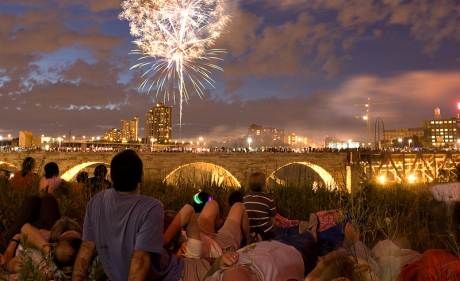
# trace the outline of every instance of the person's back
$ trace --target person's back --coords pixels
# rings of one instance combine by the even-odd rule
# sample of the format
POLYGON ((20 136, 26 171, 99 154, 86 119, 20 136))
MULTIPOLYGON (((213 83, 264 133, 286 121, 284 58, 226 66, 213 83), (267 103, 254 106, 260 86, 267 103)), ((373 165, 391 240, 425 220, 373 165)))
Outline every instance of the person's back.
POLYGON ((107 189, 111 187, 111 182, 106 179, 108 171, 105 165, 98 165, 95 169, 94 173, 94 177, 90 178, 89 181, 90 194, 93 196, 99 192, 103 190, 107 189))
MULTIPOLYGON (((168 256, 163 248, 163 219, 164 213, 162 205, 158 200, 138 194, 138 187, 142 180, 143 168, 142 162, 138 155, 133 150, 126 150, 116 155, 111 162, 113 187, 97 194, 88 204, 84 221, 83 240, 83 247, 90 247, 94 244, 105 271, 111 281, 124 281, 132 277, 134 268, 148 267, 152 273, 164 280, 178 280, 181 272, 181 264, 173 257, 168 256)), ((75 278, 75 271, 73 280, 85 280, 75 278)))
POLYGON ((255 173, 250 176, 249 186, 251 190, 250 194, 244 196, 244 203, 248 217, 250 230, 251 233, 260 234, 264 239, 268 237, 270 232, 273 228, 273 219, 276 214, 276 209, 274 201, 271 195, 265 192, 264 193, 265 181, 265 175, 261 173, 255 173))
POLYGON ((26 158, 25 158, 22 164, 22 168, 21 171, 16 172, 14 175, 13 179, 11 181, 11 187, 15 189, 24 188, 30 188, 32 187, 39 182, 39 177, 34 171, 36 163, 33 157, 28 157, 26 158))
POLYGON ((135 194, 126 194, 120 193, 113 189, 109 189, 95 195, 88 205, 85 221, 85 225, 84 238, 95 242, 97 252, 100 257, 105 270, 111 280, 127 280, 130 262, 130 258, 134 250, 141 249, 151 252, 157 253, 161 253, 163 244, 162 233, 163 208, 160 202, 154 199, 135 194), (151 239, 152 243, 144 244, 147 239, 151 239), (151 233, 142 233, 147 231, 151 233))

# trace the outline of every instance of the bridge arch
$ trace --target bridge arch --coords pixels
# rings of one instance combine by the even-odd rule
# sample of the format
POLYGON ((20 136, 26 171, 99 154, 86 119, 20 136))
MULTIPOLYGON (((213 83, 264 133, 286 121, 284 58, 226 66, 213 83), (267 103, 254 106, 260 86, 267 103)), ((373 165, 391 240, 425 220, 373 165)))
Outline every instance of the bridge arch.
POLYGON ((171 185, 177 185, 184 182, 195 184, 196 183, 210 183, 214 185, 227 187, 234 188, 241 188, 241 184, 238 180, 233 174, 223 167, 212 163, 204 162, 195 162, 183 165, 178 167, 172 171, 165 177, 164 182, 171 185))
POLYGON ((0 161, 0 168, 5 168, 15 170, 19 169, 18 168, 17 166, 13 164, 8 162, 0 161))
POLYGON ((110 167, 110 164, 103 162, 87 162, 83 163, 76 165, 69 169, 61 175, 61 179, 65 180, 66 181, 70 181, 77 176, 79 172, 83 170, 92 166, 102 164, 107 166, 110 167))
POLYGON ((310 169, 320 177, 320 178, 328 189, 336 189, 338 186, 334 178, 327 170, 320 166, 309 162, 301 161, 303 162, 292 162, 282 166, 273 171, 267 179, 267 180, 270 179, 281 185, 285 185, 286 183, 285 181, 281 179, 276 176, 276 173, 287 167, 294 165, 299 165, 304 166, 310 169))

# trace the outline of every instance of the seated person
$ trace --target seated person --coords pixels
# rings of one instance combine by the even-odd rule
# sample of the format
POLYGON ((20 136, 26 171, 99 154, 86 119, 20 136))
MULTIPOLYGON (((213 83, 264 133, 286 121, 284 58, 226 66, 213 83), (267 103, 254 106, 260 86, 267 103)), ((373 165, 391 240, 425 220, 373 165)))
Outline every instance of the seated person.
POLYGON ((38 267, 40 271, 51 279, 55 279, 70 278, 74 262, 81 243, 81 230, 79 225, 74 221, 67 218, 63 218, 56 222, 50 231, 36 228, 29 224, 25 224, 21 229, 21 233, 16 235, 11 239, 6 251, 0 261, 0 265, 4 266, 10 274, 14 274, 19 272, 26 261, 25 258, 29 257, 34 265, 38 267), (48 257, 52 257, 51 262, 46 262, 48 257))
POLYGON ((97 166, 96 167, 94 171, 94 177, 93 177, 89 179, 90 197, 94 196, 94 195, 103 190, 105 190, 111 187, 111 182, 107 180, 107 176, 108 172, 107 167, 102 164, 97 166))
POLYGON ((61 185, 62 181, 59 176, 59 169, 58 165, 54 162, 50 162, 45 165, 44 170, 44 175, 41 179, 39 183, 39 191, 43 193, 46 193, 53 194, 55 190, 56 189, 61 185))
POLYGON ((25 158, 22 164, 22 169, 14 174, 14 176, 11 181, 11 186, 12 188, 17 190, 18 189, 31 188, 36 186, 36 185, 39 181, 39 177, 34 171, 36 164, 36 163, 35 159, 31 157, 26 157, 28 158, 25 158))
POLYGON ((249 183, 250 193, 244 196, 244 203, 249 223, 249 230, 252 236, 259 236, 264 240, 270 239, 274 237, 274 218, 276 214, 276 208, 274 200, 271 194, 265 192, 266 184, 266 176, 262 173, 252 173, 249 178, 249 183))
POLYGON ((96 252, 109 279, 114 281, 158 279, 163 280, 177 280, 181 277, 184 264, 177 257, 170 255, 163 247, 163 235, 164 211, 161 202, 153 198, 140 195, 139 187, 143 177, 143 162, 134 150, 124 150, 116 155, 111 161, 111 177, 114 187, 100 192, 94 196, 88 204, 85 215, 83 231, 83 242, 79 252, 71 280, 86 280, 91 262, 96 252))

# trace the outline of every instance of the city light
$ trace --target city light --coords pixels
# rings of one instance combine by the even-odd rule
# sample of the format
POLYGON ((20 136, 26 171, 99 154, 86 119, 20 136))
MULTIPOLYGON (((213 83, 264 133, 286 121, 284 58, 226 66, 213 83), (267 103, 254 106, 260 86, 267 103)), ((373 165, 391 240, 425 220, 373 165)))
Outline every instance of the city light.
POLYGON ((377 180, 380 185, 385 185, 387 181, 387 179, 385 175, 382 175, 378 176, 377 180))
POLYGON ((402 138, 398 138, 398 143, 401 144, 403 143, 403 139, 402 138))
POLYGON ((416 183, 418 179, 416 175, 414 174, 410 174, 407 178, 408 183, 410 184, 414 184, 416 183))
POLYGON ((363 115, 365 116, 362 116, 363 121, 368 121, 369 119, 368 115, 363 115))
POLYGON ((4 136, 0 135, 0 141, 3 141, 3 137, 4 136))
POLYGON ((458 102, 457 105, 457 109, 460 110, 460 102, 458 102))

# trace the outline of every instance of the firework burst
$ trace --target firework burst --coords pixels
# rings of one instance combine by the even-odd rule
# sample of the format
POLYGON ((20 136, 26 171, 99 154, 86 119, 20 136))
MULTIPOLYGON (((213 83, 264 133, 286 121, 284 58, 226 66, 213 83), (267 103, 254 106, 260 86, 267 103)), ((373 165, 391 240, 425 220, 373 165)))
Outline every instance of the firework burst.
POLYGON ((130 52, 139 56, 138 61, 131 69, 140 69, 144 71, 142 75, 143 81, 139 86, 139 91, 146 92, 156 91, 157 98, 162 93, 164 101, 172 99, 175 103, 177 99, 180 107, 180 125, 182 125, 182 111, 184 102, 188 101, 191 93, 203 97, 208 86, 213 87, 215 82, 212 77, 213 71, 224 71, 219 65, 225 51, 220 49, 213 49, 215 42, 220 36, 229 19, 227 13, 226 0, 125 0, 122 4, 122 11, 120 18, 129 21, 130 28, 137 50, 130 52))

